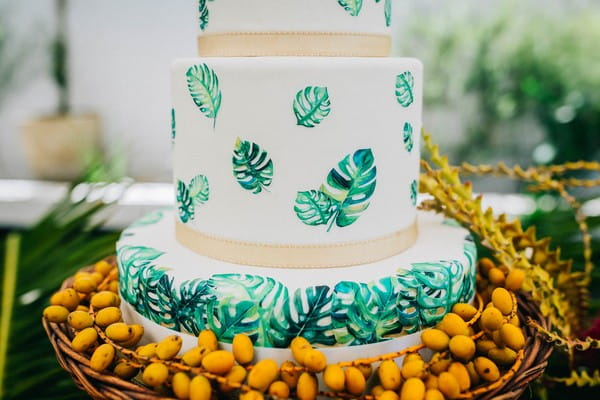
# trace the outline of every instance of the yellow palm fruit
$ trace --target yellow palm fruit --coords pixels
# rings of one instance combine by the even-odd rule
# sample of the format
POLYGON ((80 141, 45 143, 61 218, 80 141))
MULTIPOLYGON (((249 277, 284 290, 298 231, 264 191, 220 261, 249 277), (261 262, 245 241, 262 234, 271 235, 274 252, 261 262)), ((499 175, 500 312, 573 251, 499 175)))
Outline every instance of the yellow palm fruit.
POLYGON ((469 336, 458 335, 451 338, 449 343, 449 347, 450 351, 455 358, 464 361, 469 361, 475 354, 476 348, 475 343, 469 336))
POLYGON ((514 350, 517 351, 521 349, 525 346, 525 338, 521 329, 511 324, 504 324, 500 329, 500 336, 504 344, 514 350))
POLYGON ((423 360, 423 359, 419 353, 417 352, 413 353, 409 353, 405 355, 402 361, 402 365, 403 365, 411 361, 418 360, 424 361, 423 360))
POLYGON ((232 368, 235 362, 233 354, 227 351, 221 350, 209 352, 202 360, 202 364, 203 368, 210 372, 215 374, 222 375, 228 373, 232 368))
POLYGON ((486 277, 491 269, 496 267, 494 262, 490 259, 486 257, 485 258, 481 258, 478 263, 478 266, 481 272, 486 277))
POLYGON ((448 372, 442 372, 438 378, 438 390, 448 399, 454 399, 460 396, 460 386, 457 380, 454 375, 448 372))
POLYGON ((269 387, 268 393, 272 396, 279 399, 285 399, 289 398, 290 394, 290 389, 289 387, 285 382, 281 381, 274 381, 269 387))
POLYGON ((525 278, 525 274, 523 270, 519 269, 512 269, 506 277, 505 284, 506 289, 514 291, 520 290, 524 282, 525 278))
POLYGON ((496 343, 493 340, 481 339, 476 342, 476 349, 478 353, 483 355, 487 355, 490 350, 497 347, 496 343))
MULTIPOLYGON (((384 360, 380 365, 378 369, 378 376, 382 387, 386 390, 397 390, 402 382, 401 371, 397 364, 392 360, 384 360)), ((416 360, 411 363, 418 362, 416 363, 423 361, 416 360)), ((407 363, 410 364, 411 362, 407 363)))
POLYGON ((218 350, 218 343, 217 338, 214 332, 210 330, 206 329, 206 330, 201 331, 198 337, 198 342, 197 340, 198 347, 203 347, 212 352, 218 350))
POLYGON ((115 353, 114 347, 110 344, 102 344, 94 351, 91 357, 90 362, 90 367, 96 371, 101 372, 108 368, 112 363, 114 359, 115 353))
POLYGON ((120 302, 119 296, 111 291, 101 291, 91 296, 90 304, 95 310, 99 310, 108 307, 114 307, 119 306, 120 302))
POLYGON ((175 357, 179 352, 181 348, 182 344, 182 337, 175 335, 170 335, 163 339, 158 345, 156 349, 156 355, 161 359, 165 360, 169 360, 175 357))
POLYGON ((500 377, 500 373, 498 367, 489 358, 483 357, 477 357, 474 361, 475 370, 482 379, 488 382, 493 382, 497 381, 500 377))
POLYGON ((513 315, 508 322, 513 325, 517 327, 520 327, 520 321, 518 315, 513 315))
POLYGON ((107 290, 116 294, 120 293, 119 292, 118 280, 117 282, 116 280, 114 281, 109 282, 107 290))
POLYGON ((183 400, 189 399, 190 393, 190 386, 191 380, 187 373, 183 372, 178 372, 173 375, 171 382, 173 392, 176 398, 183 400))
POLYGON ((251 363, 254 357, 254 349, 253 344, 251 340, 247 335, 243 334, 237 334, 234 338, 232 344, 232 349, 235 359, 239 364, 243 365, 251 363))
POLYGON ((314 349, 306 349, 303 360, 303 365, 311 372, 320 372, 324 370, 327 365, 327 360, 325 356, 321 351, 314 349))
POLYGON ((342 392, 345 387, 345 374, 342 368, 337 364, 331 364, 326 367, 323 375, 323 379, 325 383, 330 390, 334 392, 342 392))
POLYGON ((138 347, 136 350, 136 354, 137 354, 143 357, 149 358, 155 358, 156 356, 156 349, 158 345, 157 343, 150 343, 143 346, 138 347))
POLYGON ((66 289, 62 292, 61 305, 68 309, 69 311, 73 311, 76 309, 80 302, 80 300, 79 296, 76 291, 72 288, 67 288, 69 289, 66 289))
POLYGON ((422 343, 428 348, 434 351, 443 351, 447 349, 449 342, 449 338, 447 334, 443 331, 439 329, 431 328, 433 329, 427 329, 422 332, 421 337, 422 343))
POLYGON ((505 282, 505 275, 503 271, 499 268, 492 268, 488 273, 488 278, 491 283, 495 286, 503 286, 505 282))
POLYGON ((93 272, 90 276, 96 284, 96 286, 100 285, 104 280, 104 276, 100 273, 98 272, 93 272))
POLYGON ((110 325, 106 328, 105 332, 107 337, 117 342, 124 342, 132 339, 134 335, 133 328, 125 323, 121 322, 117 322, 110 325))
POLYGON ((44 308, 43 316, 49 321, 55 323, 62 323, 67 321, 69 315, 69 311, 66 307, 57 305, 52 305, 44 308))
POLYGON ((367 381, 370 378, 373 372, 373 368, 371 364, 359 364, 355 367, 359 369, 367 381))
POLYGON ((281 366, 281 379, 292 389, 296 388, 298 381, 302 371, 297 370, 295 369, 296 365, 291 361, 285 361, 281 366))
POLYGON ((114 323, 122 321, 122 315, 121 310, 117 307, 107 307, 100 310, 96 313, 96 324, 103 328, 114 323))
POLYGON ((234 365, 227 375, 225 377, 227 383, 220 383, 219 386, 220 390, 225 393, 231 392, 239 387, 239 386, 235 384, 241 384, 245 381, 247 373, 246 369, 239 365, 234 365))
POLYGON ((425 400, 445 400, 445 398, 443 394, 438 389, 432 388, 433 389, 428 389, 425 394, 425 400))
POLYGON ((132 338, 126 341, 121 343, 121 346, 128 348, 135 346, 140 341, 143 336, 144 332, 144 327, 138 324, 130 325, 133 332, 133 334, 132 338))
POLYGON ((464 365, 466 366, 470 379, 471 383, 471 387, 476 386, 480 383, 480 378, 475 369, 474 364, 472 361, 464 365))
POLYGON ((89 313, 82 311, 76 311, 71 312, 68 316, 67 320, 68 324, 76 330, 81 330, 90 327, 94 324, 94 319, 89 313))
POLYGON ((305 355, 308 350, 312 349, 312 347, 306 339, 302 337, 295 337, 290 344, 290 348, 292 352, 294 358, 299 364, 304 365, 303 360, 305 355))
POLYGON ((113 370, 114 374, 125 380, 129 380, 135 377, 139 373, 139 369, 135 367, 124 361, 119 361, 113 370))
MULTIPOLYGON (((317 380, 315 376, 307 372, 303 372, 299 377, 297 386, 296 395, 299 400, 314 400, 317 398, 318 390, 318 384, 317 380)), ((358 373, 362 376, 362 374, 358 373)))
POLYGON ((517 355, 515 351, 508 347, 502 348, 497 348, 490 350, 487 356, 489 358, 497 364, 507 366, 511 365, 515 362, 517 355))
POLYGON ((495 307, 504 315, 509 315, 513 308, 513 300, 511 295, 509 291, 501 287, 497 287, 492 293, 492 302, 495 307))
POLYGON ((91 327, 82 330, 76 334, 71 343, 71 348, 78 352, 84 352, 91 348, 97 342, 98 336, 95 328, 91 327))
POLYGON ((452 361, 450 358, 446 357, 447 358, 439 358, 435 360, 432 359, 432 361, 430 365, 430 371, 436 375, 438 375, 442 373, 443 372, 447 371, 452 361))
POLYGON ((345 378, 346 388, 349 393, 356 396, 361 395, 365 391, 366 385, 366 381, 363 374, 355 367, 349 367, 345 369, 345 378))
POLYGON ((385 389, 380 385, 375 385, 371 390, 371 394, 376 398, 382 394, 384 393, 385 389))
POLYGON ((62 305, 62 300, 63 292, 61 291, 57 291, 59 292, 55 292, 50 298, 50 305, 62 305))
POLYGON ((504 318, 500 310, 494 307, 490 307, 485 309, 482 313, 480 321, 483 329, 490 331, 494 331, 498 329, 502 326, 504 318))
POLYGON ((425 374, 426 365, 425 365, 424 361, 420 360, 414 360, 408 362, 404 364, 401 370, 401 374, 404 379, 407 379, 413 377, 422 378, 425 374))
POLYGON ((95 263, 94 268, 95 271, 100 273, 104 276, 107 276, 113 268, 111 264, 104 260, 95 263))
POLYGON ((458 315, 466 322, 470 321, 477 313, 478 310, 473 306, 471 304, 463 303, 456 303, 452 308, 452 312, 458 315))
POLYGON ((190 387, 189 396, 190 400, 210 400, 212 396, 212 389, 210 381, 206 377, 202 375, 197 375, 192 379, 190 383, 190 387))
POLYGON ((407 379, 402 386, 400 393, 400 400, 423 400, 425 396, 425 385, 422 380, 414 377, 410 377, 412 378, 407 379))
POLYGON ((448 313, 443 317, 442 321, 438 324, 437 328, 442 330, 450 337, 458 335, 468 335, 468 327, 466 323, 458 314, 452 313, 448 313))
POLYGON ((189 366, 194 367, 201 365, 202 360, 210 351, 204 347, 194 347, 183 354, 182 359, 183 363, 189 366))
POLYGON ((241 394, 239 398, 241 400, 263 400, 264 398, 263 394, 260 392, 255 390, 251 390, 249 391, 241 394))
POLYGON ((454 362, 449 366, 448 372, 452 374, 456 379, 459 385, 461 392, 467 391, 471 386, 471 382, 469 373, 465 365, 459 362, 454 362))
POLYGON ((437 389, 438 387, 438 380, 437 376, 433 375, 434 374, 429 374, 426 379, 425 382, 426 389, 437 389))
POLYGON ((400 399, 399 395, 395 392, 391 390, 385 390, 384 392, 380 394, 377 398, 377 400, 398 400, 400 399))
POLYGON ((167 366, 161 363, 152 363, 147 366, 143 372, 142 377, 143 382, 147 385, 153 387, 157 387, 163 384, 167 380, 169 373, 167 366))
POLYGON ((249 386, 262 392, 266 391, 272 382, 278 379, 279 369, 277 363, 271 359, 263 359, 254 365, 250 372, 249 372, 247 381, 249 386))

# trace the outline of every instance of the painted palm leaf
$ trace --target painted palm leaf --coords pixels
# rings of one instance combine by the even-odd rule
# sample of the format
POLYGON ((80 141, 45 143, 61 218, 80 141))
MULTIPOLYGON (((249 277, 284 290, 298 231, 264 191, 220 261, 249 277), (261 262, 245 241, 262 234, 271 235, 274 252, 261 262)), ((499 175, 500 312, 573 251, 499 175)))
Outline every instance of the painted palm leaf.
POLYGON ((175 316, 177 323, 182 331, 187 332, 196 336, 207 327, 206 314, 207 305, 215 299, 213 292, 214 288, 212 288, 209 281, 197 279, 190 281, 186 281, 179 287, 179 295, 177 299, 176 306, 175 316))
POLYGON ((338 2, 350 15, 354 16, 358 16, 362 8, 363 2, 363 0, 338 0, 338 2))
POLYGON ((294 209, 299 219, 304 223, 311 226, 328 224, 335 212, 336 206, 332 199, 322 192, 315 190, 310 190, 308 191, 298 192, 295 204, 294 209))
POLYGON ((329 97, 328 90, 326 87, 309 86, 304 89, 299 91, 296 96, 293 104, 293 108, 297 121, 297 125, 312 128, 321 123, 331 112, 331 102, 329 97))
POLYGON ((178 211, 180 220, 184 223, 194 219, 195 214, 193 197, 192 199, 189 189, 185 183, 179 180, 178 179, 177 188, 176 199, 178 206, 178 211))
POLYGON ((391 26, 392 12, 392 0, 385 0, 384 7, 384 13, 386 24, 387 27, 391 26))
POLYGON ((405 148, 409 153, 411 152, 414 146, 413 131, 413 125, 408 122, 407 121, 404 125, 403 130, 403 140, 405 148))
POLYGON ((207 0, 199 0, 199 25, 201 30, 203 30, 207 27, 209 20, 209 12, 207 4, 207 0))
POLYGON ((410 71, 407 71, 397 76, 396 81, 396 90, 395 92, 398 103, 404 107, 409 107, 414 101, 414 77, 410 71))
POLYGON ((171 140, 173 144, 176 138, 176 113, 174 108, 172 108, 171 111, 171 140))
POLYGON ((219 81, 215 72, 205 64, 194 65, 188 69, 186 74, 187 80, 187 85, 191 96, 194 102, 201 112, 208 118, 213 119, 213 127, 215 126, 218 113, 220 109, 222 97, 221 91, 219 87, 219 81))
POLYGON ((417 202, 418 190, 418 184, 417 180, 413 180, 410 187, 410 191, 411 203, 413 206, 416 206, 417 202))
POLYGON ((273 314, 270 323, 271 328, 279 333, 276 336, 282 340, 274 344, 278 347, 287 347, 294 337, 301 336, 307 339, 311 344, 330 345, 335 344, 335 337, 331 328, 331 304, 333 293, 331 289, 327 286, 316 286, 307 288, 303 290, 297 289, 292 297, 283 305, 282 309, 273 314))
POLYGON ((210 191, 209 184, 208 180, 206 176, 200 174, 193 178, 190 183, 189 188, 189 193, 195 207, 198 207, 206 203, 209 199, 210 191))
POLYGON ((123 299, 131 304, 137 304, 138 294, 138 287, 140 280, 140 275, 143 269, 152 265, 155 260, 165 253, 152 248, 140 246, 122 246, 117 250, 117 254, 119 269, 119 275, 120 279, 119 284, 120 293, 123 299))
POLYGON ((260 193, 272 184, 274 168, 272 160, 269 157, 267 152, 263 150, 255 143, 237 138, 232 156, 233 172, 234 176, 242 188, 256 194, 260 193))
POLYGON ((173 287, 174 279, 167 274, 165 269, 154 266, 142 268, 142 275, 138 288, 139 294, 136 308, 138 312, 155 322, 170 329, 179 330, 180 328, 175 316, 175 309, 177 302, 176 292, 173 287))
POLYGON ((320 190, 338 204, 336 211, 335 218, 331 223, 335 222, 338 227, 344 227, 353 224, 369 206, 369 200, 376 188, 376 179, 377 171, 374 162, 374 157, 371 149, 360 149, 353 154, 346 156, 343 160, 338 163, 338 168, 331 170, 327 178, 327 183, 322 185, 320 190))

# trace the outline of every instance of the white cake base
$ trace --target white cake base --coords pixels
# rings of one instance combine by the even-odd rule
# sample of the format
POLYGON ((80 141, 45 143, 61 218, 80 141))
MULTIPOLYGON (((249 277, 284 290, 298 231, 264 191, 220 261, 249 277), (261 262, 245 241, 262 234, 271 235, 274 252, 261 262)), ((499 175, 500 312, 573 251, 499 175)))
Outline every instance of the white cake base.
POLYGON ((413 247, 399 255, 376 263, 350 267, 315 269, 288 269, 253 267, 232 264, 203 257, 178 244, 173 235, 175 216, 169 209, 152 213, 125 231, 118 243, 118 255, 121 297, 126 321, 144 325, 147 340, 156 341, 174 332, 183 332, 187 348, 195 345, 194 337, 200 330, 208 328, 214 331, 222 343, 230 343, 235 334, 244 333, 250 336, 256 345, 258 358, 269 357, 282 361, 291 357, 286 348, 293 337, 300 335, 324 350, 329 360, 335 362, 393 352, 419 342, 419 331, 437 323, 453 304, 471 300, 474 294, 476 250, 468 232, 453 223, 433 214, 418 213, 419 238, 413 247))

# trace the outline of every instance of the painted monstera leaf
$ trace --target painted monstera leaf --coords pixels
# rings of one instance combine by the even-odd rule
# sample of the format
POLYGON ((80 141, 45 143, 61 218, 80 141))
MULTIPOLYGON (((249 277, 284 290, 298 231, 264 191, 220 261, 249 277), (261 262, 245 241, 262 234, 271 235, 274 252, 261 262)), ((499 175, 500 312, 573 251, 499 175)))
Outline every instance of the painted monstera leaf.
POLYGON ((321 123, 331 112, 331 102, 329 96, 328 89, 325 87, 309 86, 304 89, 299 91, 296 96, 293 104, 293 108, 297 121, 297 125, 312 128, 321 123))
POLYGON ((331 289, 327 286, 316 286, 303 289, 297 289, 292 296, 271 316, 270 326, 276 333, 274 343, 275 347, 287 347, 293 338, 301 336, 307 339, 311 344, 330 345, 335 344, 335 337, 331 328, 331 304, 333 293, 331 289))
POLYGON ((410 191, 411 203, 413 206, 416 206, 417 202, 418 188, 418 184, 417 180, 413 180, 410 187, 410 191))
POLYGON ((167 274, 165 269, 153 266, 142 269, 142 276, 137 289, 139 293, 136 309, 139 313, 145 316, 155 322, 170 329, 179 330, 180 327, 177 321, 175 309, 177 302, 177 297, 176 292, 173 286, 174 279, 167 274))
POLYGON ((389 27, 391 26, 392 12, 392 1, 394 0, 385 0, 384 7, 384 14, 385 18, 386 26, 389 27))
POLYGON ((201 30, 205 30, 207 26, 209 21, 209 12, 207 4, 207 0, 199 0, 199 25, 201 30))
POLYGON ((313 190, 308 190, 310 191, 298 192, 295 204, 294 209, 299 219, 304 223, 311 226, 328 224, 331 219, 336 209, 336 203, 333 202, 331 198, 321 191, 313 190))
POLYGON ((179 287, 179 295, 176 302, 175 313, 175 319, 181 330, 197 336, 203 330, 207 327, 206 313, 207 305, 215 300, 213 292, 214 288, 211 286, 210 281, 197 279, 190 281, 186 281, 179 287))
POLYGON ((189 188, 189 192, 195 207, 200 206, 204 204, 209 200, 210 190, 208 180, 206 176, 200 174, 193 178, 190 183, 189 188))
POLYGON ((119 287, 122 298, 130 304, 136 305, 139 294, 137 288, 139 284, 141 276, 141 270, 152 265, 154 261, 164 254, 164 252, 152 248, 140 246, 132 246, 126 245, 121 247, 117 250, 117 254, 119 269, 120 282, 119 287))
POLYGON ((177 186, 176 199, 178 206, 178 211, 181 222, 186 223, 191 220, 193 220, 195 215, 194 204, 192 197, 191 197, 189 189, 186 184, 182 181, 178 179, 177 186))
POLYGON ((234 148, 232 162, 234 176, 242 188, 256 194, 260 193, 271 185, 273 177, 274 169, 273 163, 266 151, 262 150, 258 144, 237 138, 234 148))
POLYGON ((404 125, 403 130, 403 138, 404 146, 407 151, 407 152, 411 153, 414 146, 413 129, 413 125, 408 122, 407 121, 404 125))
POLYGON ((171 140, 173 144, 176 138, 176 113, 174 108, 172 108, 171 111, 171 140))
POLYGON ((363 4, 363 0, 338 0, 339 5, 343 7, 350 15, 354 16, 358 16, 362 8, 363 4))
POLYGON ((396 81, 396 88, 395 92, 398 103, 405 108, 410 106, 414 101, 414 77, 410 71, 407 71, 397 76, 396 81))
POLYGON ((215 72, 205 64, 194 65, 188 69, 186 74, 188 90, 194 102, 201 112, 208 118, 213 119, 213 129, 216 124, 216 120, 221 106, 222 94, 219 85, 219 81, 215 72))

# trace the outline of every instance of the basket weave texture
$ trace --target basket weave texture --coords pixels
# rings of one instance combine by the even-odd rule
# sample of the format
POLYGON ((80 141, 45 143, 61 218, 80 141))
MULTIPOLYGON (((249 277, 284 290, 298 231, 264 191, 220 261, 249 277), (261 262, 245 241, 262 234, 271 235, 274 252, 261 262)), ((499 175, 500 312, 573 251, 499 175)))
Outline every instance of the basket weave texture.
MULTIPOLYGON (((55 324, 42 317, 42 322, 60 364, 72 377, 78 387, 89 394, 93 399, 104 400, 176 400, 139 384, 124 380, 109 372, 99 373, 90 368, 90 360, 71 348, 71 342, 75 332, 67 323, 55 324)), ((478 397, 485 400, 507 400, 518 399, 524 392, 530 383, 541 376, 547 365, 549 357, 553 349, 551 344, 545 341, 531 328, 525 326, 527 337, 524 357, 519 369, 505 384, 496 389, 478 397)), ((528 294, 521 292, 516 294, 518 299, 518 318, 524 322, 531 318, 545 328, 550 329, 550 321, 542 315, 537 305, 528 294)), ((73 279, 69 278, 63 282, 61 289, 71 288, 73 279)))

